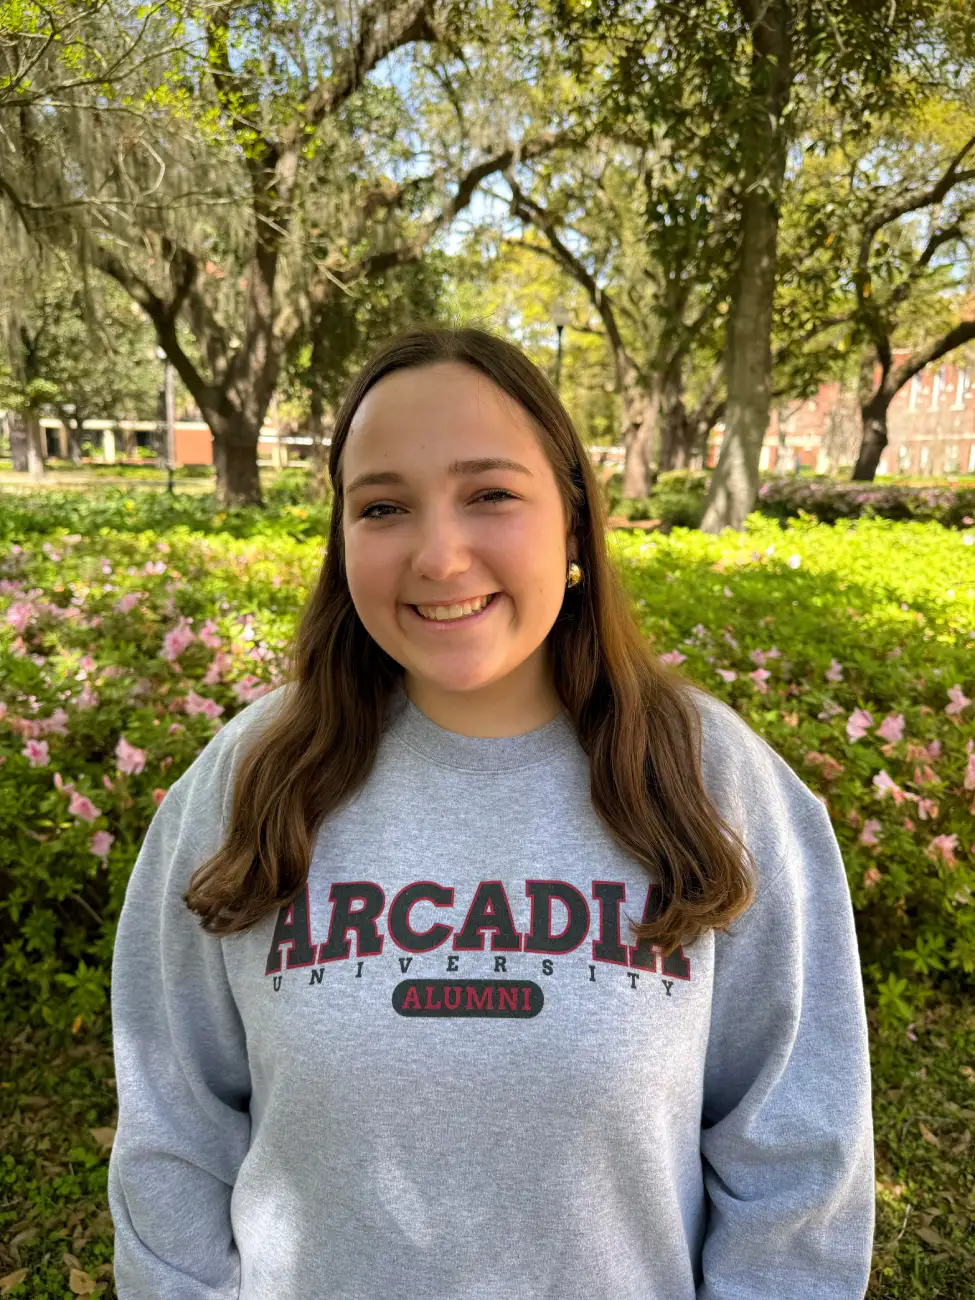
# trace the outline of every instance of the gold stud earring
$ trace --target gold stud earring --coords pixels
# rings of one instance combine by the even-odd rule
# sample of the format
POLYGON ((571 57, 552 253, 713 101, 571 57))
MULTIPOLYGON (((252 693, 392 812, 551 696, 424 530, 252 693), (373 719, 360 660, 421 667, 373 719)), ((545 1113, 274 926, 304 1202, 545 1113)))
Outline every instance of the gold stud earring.
POLYGON ((582 581, 582 571, 580 567, 577 563, 573 562, 569 566, 566 584, 567 588, 575 587, 582 581))

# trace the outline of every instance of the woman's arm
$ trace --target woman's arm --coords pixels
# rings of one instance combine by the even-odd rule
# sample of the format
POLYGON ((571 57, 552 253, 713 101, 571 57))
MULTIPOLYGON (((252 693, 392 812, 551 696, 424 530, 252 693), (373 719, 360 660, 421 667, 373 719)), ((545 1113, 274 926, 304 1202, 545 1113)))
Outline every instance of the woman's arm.
MULTIPOLYGON (((205 933, 180 898, 195 868, 208 854, 190 833, 184 801, 188 772, 167 794, 149 828, 130 879, 118 927, 112 968, 112 1011, 119 1119, 109 1167, 109 1200, 115 1226, 115 1276, 119 1300, 238 1300, 240 1263, 228 1213, 233 1186, 250 1141, 250 1083, 244 1030, 228 984, 221 941, 205 933)), ((219 783, 197 796, 194 788, 192 823, 205 842, 220 828, 219 783)), ((196 761, 208 770, 221 745, 211 741, 210 754, 196 761)))
POLYGON ((867 1025, 850 893, 839 848, 825 808, 785 764, 767 751, 765 814, 782 820, 773 839, 782 846, 780 857, 764 874, 755 905, 725 932, 717 934, 711 1031, 706 1061, 701 1146, 709 1208, 698 1300, 862 1300, 868 1286, 874 1228, 874 1155, 867 1025))

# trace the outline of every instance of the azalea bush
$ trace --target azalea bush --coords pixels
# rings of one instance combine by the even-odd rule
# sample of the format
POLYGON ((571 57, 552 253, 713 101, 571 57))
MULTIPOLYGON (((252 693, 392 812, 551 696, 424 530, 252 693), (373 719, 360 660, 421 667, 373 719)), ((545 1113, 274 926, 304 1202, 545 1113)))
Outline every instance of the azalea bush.
POLYGON ((887 481, 883 483, 839 482, 830 477, 798 478, 784 477, 767 477, 759 489, 758 511, 774 518, 784 519, 806 515, 827 523, 850 519, 876 517, 894 520, 913 520, 936 521, 948 527, 970 527, 975 521, 975 484, 970 479, 955 486, 943 483, 920 486, 887 481))
MULTIPOLYGON (((65 493, 60 513, 49 496, 5 498, 0 530, 0 1006, 8 1017, 76 1030, 107 1012, 113 932, 129 875, 149 822, 170 786, 231 715, 284 679, 290 636, 321 562, 326 511, 292 504, 222 516, 210 499, 134 499, 108 493, 82 501, 65 493)), ((829 807, 848 870, 868 988, 885 1020, 910 1024, 936 983, 964 983, 974 971, 975 687, 970 674, 975 638, 975 535, 926 524, 874 520, 828 528, 803 519, 780 524, 754 515, 745 532, 716 538, 677 528, 667 536, 614 533, 610 543, 646 632, 664 662, 728 701, 786 758, 829 807)))
POLYGON ((867 986, 877 998, 882 1018, 911 1019, 938 981, 964 988, 975 969, 975 752, 975 714, 972 652, 975 648, 975 532, 959 533, 934 524, 898 524, 880 519, 827 527, 810 520, 788 520, 785 527, 752 514, 744 534, 716 538, 684 530, 647 538, 617 532, 611 541, 647 632, 663 661, 729 702, 785 758, 827 805, 847 866, 867 986))

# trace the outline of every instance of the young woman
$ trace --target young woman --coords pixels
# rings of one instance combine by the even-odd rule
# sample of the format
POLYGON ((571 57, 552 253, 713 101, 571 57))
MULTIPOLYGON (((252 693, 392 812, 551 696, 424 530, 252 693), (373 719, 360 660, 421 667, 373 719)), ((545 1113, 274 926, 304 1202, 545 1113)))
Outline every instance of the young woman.
POLYGON ((385 347, 358 376, 337 419, 329 457, 335 503, 323 568, 297 633, 291 680, 233 717, 169 791, 149 829, 128 887, 115 947, 112 999, 120 1112, 109 1178, 119 1300, 824 1300, 861 1300, 868 1281, 874 1218, 873 1148, 866 1021, 849 889, 827 812, 791 769, 729 708, 660 667, 646 647, 606 551, 603 512, 587 453, 550 384, 518 349, 476 329, 418 331, 385 347))

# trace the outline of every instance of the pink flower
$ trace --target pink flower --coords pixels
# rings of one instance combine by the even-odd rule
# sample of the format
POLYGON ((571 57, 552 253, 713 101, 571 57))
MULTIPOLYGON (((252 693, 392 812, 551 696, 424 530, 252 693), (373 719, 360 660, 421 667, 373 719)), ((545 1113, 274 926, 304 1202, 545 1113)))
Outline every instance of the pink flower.
POLYGON ((872 716, 867 710, 857 709, 850 716, 846 725, 847 736, 851 743, 855 743, 864 736, 873 724, 872 716))
POLYGON ((202 714, 210 719, 218 717, 225 711, 223 706, 218 704, 213 700, 199 695, 191 690, 186 697, 184 706, 186 714, 202 714))
POLYGON ((946 715, 951 715, 960 714, 972 701, 963 694, 960 684, 956 684, 947 690, 951 703, 943 709, 946 715))
POLYGON ((86 710, 96 707, 99 701, 99 697, 97 693, 92 690, 90 683, 86 681, 80 694, 74 702, 75 707, 82 710, 86 710))
POLYGON ((203 684, 210 686, 218 685, 222 681, 224 674, 233 666, 233 656, 221 650, 217 652, 206 674, 202 680, 203 684))
POLYGON ((116 838, 106 830, 100 830, 93 835, 89 847, 91 853, 103 859, 107 857, 111 845, 116 838))
POLYGON ((176 627, 167 632, 164 639, 161 657, 171 662, 175 661, 196 638, 189 625, 189 620, 184 617, 180 619, 176 627))
POLYGON ((155 788, 152 792, 152 796, 154 804, 158 808, 162 802, 166 795, 167 791, 165 788, 155 788))
POLYGON ((0 720, 4 719, 7 713, 7 706, 4 702, 0 701, 0 720))
POLYGON ((941 741, 936 739, 931 741, 926 748, 927 756, 932 759, 936 759, 940 757, 942 748, 941 741))
POLYGON ((26 747, 19 752, 28 759, 32 767, 46 766, 50 760, 47 741, 27 740, 26 747))
POLYGON ((769 670, 763 668, 758 668, 748 675, 753 681, 758 691, 763 694, 768 693, 768 688, 765 683, 770 676, 769 670))
POLYGON ((240 682, 236 683, 233 689, 238 700, 244 703, 250 703, 261 697, 273 689, 270 683, 264 682, 251 674, 247 674, 240 682))
POLYGON ((79 662, 79 669, 88 672, 94 671, 97 667, 96 661, 89 655, 84 655, 79 662))
POLYGON ((889 743, 896 743, 902 739, 904 730, 904 718, 902 714, 889 714, 876 730, 876 734, 889 743))
POLYGON ((843 680, 843 666, 832 657, 830 667, 825 673, 825 677, 827 681, 835 682, 843 680))
POLYGON ((119 772, 131 774, 138 774, 143 771, 146 761, 146 751, 133 746, 121 735, 115 749, 115 754, 117 758, 117 768, 119 772))
POLYGON ((864 823, 858 842, 869 847, 879 846, 880 842, 877 837, 877 833, 881 828, 882 824, 879 819, 872 818, 868 818, 864 823))
POLYGON ((898 804, 904 801, 905 794, 884 769, 878 774, 873 777, 872 783, 877 791, 877 797, 882 799, 889 793, 893 796, 894 802, 898 804))
POLYGON ((686 656, 675 649, 659 656, 659 662, 670 665, 678 665, 686 659, 686 656))
POLYGON ((176 734, 185 730, 184 726, 177 722, 170 724, 167 730, 168 735, 176 734))
POLYGON ((843 709, 837 705, 832 701, 826 700, 824 709, 816 716, 820 720, 827 720, 832 717, 843 713, 843 709))
POLYGON ((75 790, 72 794, 68 812, 90 823, 100 815, 100 811, 88 797, 80 795, 75 790))
POLYGON ((113 782, 107 774, 102 774, 102 780, 104 788, 110 792, 114 792, 115 787, 113 782))
POLYGON ((139 603, 142 598, 142 592, 132 592, 125 595, 118 600, 115 607, 118 612, 126 614, 132 610, 139 603))
POLYGON ((829 781, 837 779, 845 770, 844 765, 831 756, 815 751, 810 751, 805 756, 805 764, 812 766, 818 766, 823 779, 829 781))
POLYGON ((12 626, 18 633, 22 634, 35 613, 34 605, 28 601, 15 601, 9 607, 6 613, 6 622, 12 626))
POLYGON ((216 625, 212 619, 208 619, 200 629, 198 635, 200 640, 207 648, 215 650, 219 648, 222 642, 222 639, 216 625))
POLYGON ((975 790, 975 750, 969 752, 969 755, 963 781, 964 788, 967 790, 975 790))
POLYGON ((932 840, 924 853, 933 860, 940 856, 946 867, 954 869, 958 864, 954 855, 954 851, 957 847, 958 841, 957 834, 939 836, 932 840))
POLYGON ((929 799, 921 798, 918 802, 918 813, 921 820, 935 819, 938 815, 939 807, 937 803, 929 799))
POLYGON ((882 878, 882 874, 876 866, 873 866, 864 873, 864 887, 868 889, 875 887, 882 878))
POLYGON ((734 682, 737 678, 737 674, 735 671, 718 668, 717 671, 718 675, 727 683, 734 682))
POLYGON ((42 734, 49 734, 68 735, 69 716, 63 708, 58 707, 49 718, 38 720, 42 734))

